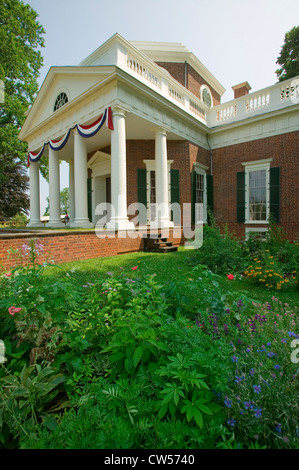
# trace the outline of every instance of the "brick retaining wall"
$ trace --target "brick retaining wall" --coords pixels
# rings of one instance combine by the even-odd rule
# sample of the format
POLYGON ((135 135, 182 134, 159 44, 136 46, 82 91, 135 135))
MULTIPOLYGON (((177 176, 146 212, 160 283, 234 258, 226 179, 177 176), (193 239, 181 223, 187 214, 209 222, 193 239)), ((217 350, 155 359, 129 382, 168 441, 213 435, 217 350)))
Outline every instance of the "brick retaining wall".
MULTIPOLYGON (((135 239, 121 232, 115 234, 112 232, 98 232, 98 237, 94 231, 79 231, 67 230, 65 231, 51 231, 44 232, 40 231, 20 232, 0 232, 0 270, 3 269, 7 270, 28 262, 28 257, 21 258, 22 248, 25 242, 31 239, 38 240, 43 245, 44 255, 37 258, 38 263, 48 262, 56 264, 67 262, 103 257, 107 257, 132 252, 144 251, 144 238, 141 236, 146 234, 146 230, 138 232, 139 237, 135 231, 135 239), (8 253, 12 250, 18 250, 18 253, 8 253)), ((178 229, 174 234, 171 228, 169 231, 168 240, 173 242, 174 245, 179 245, 183 243, 182 230, 178 229)))

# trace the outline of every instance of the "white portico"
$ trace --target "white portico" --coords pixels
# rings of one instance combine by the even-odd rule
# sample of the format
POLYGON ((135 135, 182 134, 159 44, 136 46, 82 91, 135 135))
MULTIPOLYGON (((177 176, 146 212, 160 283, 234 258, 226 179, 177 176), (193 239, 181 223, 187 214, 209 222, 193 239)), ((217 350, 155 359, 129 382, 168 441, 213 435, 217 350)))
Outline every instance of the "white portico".
MULTIPOLYGON (((206 139, 206 122, 207 106, 173 78, 146 55, 119 35, 115 35, 77 66, 51 68, 28 115, 20 134, 20 139, 28 142, 30 166, 30 218, 29 227, 41 226, 40 216, 39 169, 41 158, 46 157, 49 162, 49 192, 50 214, 48 227, 58 228, 63 226, 60 219, 60 200, 59 161, 64 160, 69 163, 70 209, 70 228, 91 228, 97 222, 96 211, 97 205, 110 199, 112 210, 105 228, 115 230, 129 230, 135 228, 128 216, 127 140, 139 140, 154 141, 154 153, 150 156, 154 162, 155 176, 155 199, 158 209, 154 220, 147 221, 158 228, 171 227, 169 187, 169 161, 167 155, 167 140, 189 141, 208 149, 206 139)), ((214 84, 223 93, 220 84, 214 80, 214 84)))

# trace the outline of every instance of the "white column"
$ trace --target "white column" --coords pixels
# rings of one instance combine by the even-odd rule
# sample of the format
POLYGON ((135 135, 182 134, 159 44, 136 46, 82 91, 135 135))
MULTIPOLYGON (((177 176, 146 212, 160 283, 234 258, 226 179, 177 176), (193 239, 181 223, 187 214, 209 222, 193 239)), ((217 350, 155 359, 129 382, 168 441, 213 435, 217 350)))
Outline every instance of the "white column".
POLYGON ((59 228, 64 227, 64 225, 61 220, 60 213, 60 171, 59 156, 59 152, 53 150, 49 146, 49 213, 50 215, 48 224, 47 222, 47 227, 59 228))
POLYGON ((126 166, 126 140, 125 117, 125 111, 119 107, 115 107, 113 110, 113 123, 114 129, 111 133, 111 199, 112 209, 111 218, 107 225, 107 229, 112 230, 129 230, 135 228, 133 223, 128 221, 127 212, 127 189, 126 166))
POLYGON ((155 225, 161 228, 172 227, 173 223, 169 217, 169 181, 168 174, 167 151, 167 140, 166 138, 167 134, 166 130, 162 128, 157 128, 155 136, 155 151, 156 173, 156 192, 157 214, 155 225))
POLYGON ((95 225, 89 221, 88 216, 87 184, 87 158, 86 143, 84 138, 79 135, 77 128, 74 131, 74 175, 75 197, 75 218, 73 222, 69 226, 76 228, 91 228, 95 225))
POLYGON ((44 226, 40 219, 40 193, 39 170, 39 162, 30 162, 30 221, 27 225, 27 227, 39 227, 44 226))
POLYGON ((70 224, 74 222, 75 216, 75 201, 74 182, 74 160, 70 160, 69 163, 69 218, 70 218, 69 222, 70 224))

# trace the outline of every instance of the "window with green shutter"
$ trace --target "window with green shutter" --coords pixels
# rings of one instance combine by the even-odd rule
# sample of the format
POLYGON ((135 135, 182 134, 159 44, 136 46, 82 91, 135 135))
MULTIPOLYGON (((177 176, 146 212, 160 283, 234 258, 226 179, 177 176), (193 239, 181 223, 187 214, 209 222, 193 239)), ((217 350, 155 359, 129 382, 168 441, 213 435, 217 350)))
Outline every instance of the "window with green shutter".
POLYGON ((278 167, 273 167, 275 168, 270 168, 270 212, 273 217, 274 217, 276 222, 280 222, 280 168, 278 167))
MULTIPOLYGON (((138 199, 138 203, 143 204, 146 209, 147 205, 147 176, 146 169, 138 169, 137 172, 137 177, 138 199)), ((144 211, 140 211, 139 214, 139 224, 141 225, 145 225, 147 224, 146 215, 146 210, 144 211)))
POLYGON ((241 172, 238 172, 237 175, 237 222, 242 223, 246 222, 245 221, 245 171, 241 172))
POLYGON ((214 208, 214 201, 213 182, 213 175, 206 175, 207 189, 207 221, 209 224, 210 220, 209 212, 212 212, 213 214, 214 208))
MULTIPOLYGON (((174 169, 170 169, 170 199, 171 197, 170 203, 173 204, 180 204, 180 174, 179 170, 174 169)), ((173 210, 171 210, 171 220, 174 221, 174 217, 173 210)), ((180 214, 178 214, 179 218, 180 214)))

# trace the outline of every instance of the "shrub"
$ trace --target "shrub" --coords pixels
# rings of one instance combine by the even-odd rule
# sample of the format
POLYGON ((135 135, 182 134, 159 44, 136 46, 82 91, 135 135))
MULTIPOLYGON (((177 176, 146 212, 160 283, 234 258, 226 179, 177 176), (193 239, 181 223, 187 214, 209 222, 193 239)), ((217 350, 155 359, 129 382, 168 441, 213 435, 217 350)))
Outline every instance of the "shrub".
POLYGON ((244 265, 240 241, 229 232, 227 227, 224 227, 224 232, 223 234, 214 221, 211 226, 205 225, 203 229, 203 244, 192 256, 189 262, 194 265, 198 263, 206 266, 214 272, 218 274, 224 274, 232 270, 235 272, 242 272, 244 265))

